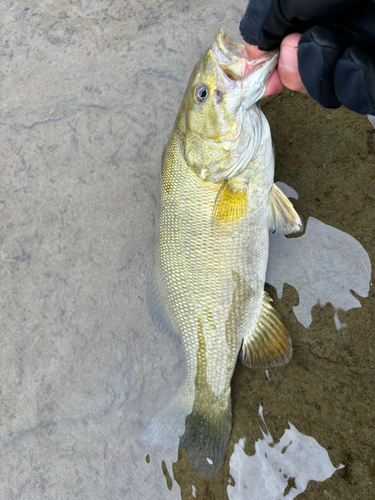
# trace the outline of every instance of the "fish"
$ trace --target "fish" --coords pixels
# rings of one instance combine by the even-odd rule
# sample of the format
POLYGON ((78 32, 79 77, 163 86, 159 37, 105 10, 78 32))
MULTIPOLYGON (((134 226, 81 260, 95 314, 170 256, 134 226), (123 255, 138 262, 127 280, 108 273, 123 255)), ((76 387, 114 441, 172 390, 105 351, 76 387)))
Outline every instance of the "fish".
POLYGON ((238 357, 249 368, 265 368, 281 366, 291 360, 292 348, 290 337, 264 288, 268 256, 269 232, 275 231, 287 234, 302 231, 302 222, 289 200, 274 183, 274 154, 270 128, 259 104, 268 79, 277 63, 278 51, 267 52, 256 60, 249 60, 244 46, 234 41, 221 30, 211 46, 196 65, 192 73, 168 142, 163 154, 155 239, 154 265, 147 289, 146 300, 151 318, 160 331, 182 341, 186 363, 185 378, 181 385, 150 421, 142 435, 151 443, 166 444, 176 435, 190 463, 202 476, 212 479, 224 464, 232 425, 231 380, 238 357))

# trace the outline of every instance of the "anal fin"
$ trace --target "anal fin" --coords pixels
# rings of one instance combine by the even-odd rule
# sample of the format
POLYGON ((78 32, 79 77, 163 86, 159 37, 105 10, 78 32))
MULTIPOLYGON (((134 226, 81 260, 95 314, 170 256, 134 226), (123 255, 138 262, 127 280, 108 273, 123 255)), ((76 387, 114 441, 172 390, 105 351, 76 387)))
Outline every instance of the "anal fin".
POLYGON ((278 313, 271 304, 272 300, 265 291, 263 301, 263 307, 254 332, 250 333, 244 340, 240 355, 241 360, 244 365, 253 368, 265 368, 281 366, 285 364, 291 359, 292 351, 291 339, 278 313))
POLYGON ((273 184, 269 193, 268 206, 268 211, 269 229, 283 234, 288 234, 301 232, 303 228, 303 224, 299 216, 295 210, 292 204, 287 197, 276 184, 273 184))

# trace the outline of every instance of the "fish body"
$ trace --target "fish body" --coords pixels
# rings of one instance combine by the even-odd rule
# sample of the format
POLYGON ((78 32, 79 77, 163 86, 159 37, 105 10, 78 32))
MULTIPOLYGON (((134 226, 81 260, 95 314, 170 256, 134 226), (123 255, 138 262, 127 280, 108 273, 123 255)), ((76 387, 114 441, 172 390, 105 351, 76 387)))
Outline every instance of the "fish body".
POLYGON ((274 184, 274 158, 270 128, 257 103, 263 93, 267 80, 277 61, 277 53, 266 54, 260 60, 248 61, 244 47, 232 41, 221 31, 212 46, 198 63, 193 71, 172 132, 163 156, 155 249, 155 263, 147 294, 148 307, 155 324, 163 331, 181 338, 186 357, 186 377, 184 383, 146 427, 145 435, 151 441, 165 443, 171 434, 181 435, 180 446, 185 448, 190 462, 203 475, 212 478, 223 464, 231 428, 230 382, 238 356, 249 367, 281 366, 291 358, 290 338, 264 292, 264 286, 268 255, 269 229, 290 232, 301 230, 301 221, 288 200, 274 184))

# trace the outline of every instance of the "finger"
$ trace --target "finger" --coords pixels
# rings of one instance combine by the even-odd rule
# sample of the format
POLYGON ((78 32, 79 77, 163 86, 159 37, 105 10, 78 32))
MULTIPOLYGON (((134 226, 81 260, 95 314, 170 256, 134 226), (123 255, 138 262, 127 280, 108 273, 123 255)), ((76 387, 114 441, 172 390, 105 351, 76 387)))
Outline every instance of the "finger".
POLYGON ((264 51, 259 50, 257 46, 248 44, 249 43, 245 42, 245 48, 249 58, 249 60, 257 59, 259 57, 263 54, 266 52, 264 51))
POLYGON ((325 27, 315 26, 303 34, 298 47, 298 58, 301 77, 310 95, 325 108, 338 108, 343 104, 350 110, 363 114, 371 114, 375 112, 375 60, 358 46, 347 47, 345 51, 338 37, 325 27))
POLYGON ((307 93, 306 89, 302 82, 298 68, 298 60, 297 53, 299 41, 302 35, 299 33, 292 33, 284 38, 281 44, 278 68, 280 79, 283 85, 289 89, 303 93, 307 93))
POLYGON ((334 81, 336 93, 340 101, 349 109, 358 113, 375 115, 375 60, 372 58, 358 46, 353 46, 346 49, 340 59, 337 63, 334 74, 334 81))
POLYGON ((315 26, 304 33, 299 41, 298 50, 298 59, 300 75, 310 96, 326 108, 337 108, 341 105, 337 96, 339 95, 335 90, 334 79, 334 75, 336 64, 340 57, 342 52, 342 48, 339 40, 331 31, 324 27, 319 26, 315 26))
POLYGON ((263 96, 264 97, 282 92, 285 88, 280 79, 279 74, 277 68, 275 68, 268 81, 263 96))
MULTIPOLYGON (((276 68, 271 75, 267 83, 263 97, 267 97, 267 96, 281 92, 285 88, 281 82, 276 68)), ((266 52, 259 50, 257 46, 251 45, 245 42, 245 46, 248 56, 250 60, 256 59, 266 52)))

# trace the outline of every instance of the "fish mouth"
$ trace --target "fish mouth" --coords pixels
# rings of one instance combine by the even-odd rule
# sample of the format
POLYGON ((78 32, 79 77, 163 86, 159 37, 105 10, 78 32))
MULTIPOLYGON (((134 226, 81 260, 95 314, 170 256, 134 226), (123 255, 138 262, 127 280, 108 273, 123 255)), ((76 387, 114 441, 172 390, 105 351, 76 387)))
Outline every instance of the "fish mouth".
POLYGON ((215 135, 209 135, 201 131, 197 133, 211 151, 215 152, 209 161, 205 159, 199 174, 201 179, 219 182, 236 176, 244 171, 257 152, 262 137, 263 123, 260 108, 256 104, 264 94, 267 81, 277 63, 278 57, 278 50, 267 52, 255 60, 249 60, 244 44, 238 44, 226 35, 225 31, 221 31, 215 36, 215 41, 207 53, 210 66, 208 71, 213 71, 215 82, 213 91, 218 91, 222 98, 220 102, 213 102, 220 125, 220 132, 215 131, 215 135))
POLYGON ((262 122, 259 107, 255 105, 263 95, 269 77, 276 66, 278 58, 278 50, 267 52, 255 60, 249 60, 244 44, 239 44, 232 40, 224 31, 219 31, 210 50, 210 55, 216 67, 216 81, 217 89, 223 92, 226 113, 232 115, 232 120, 229 120, 228 130, 219 137, 204 137, 205 141, 211 145, 212 149, 216 149, 227 153, 225 165, 220 161, 214 162, 200 172, 201 178, 209 179, 216 183, 234 177, 244 171, 257 152, 262 136, 262 122))
POLYGON ((222 30, 217 34, 212 48, 215 61, 228 78, 228 79, 242 83, 241 87, 244 89, 252 90, 256 98, 252 100, 254 102, 262 97, 267 81, 277 64, 279 51, 276 49, 266 52, 257 59, 249 60, 244 44, 238 44, 233 40, 222 30))

